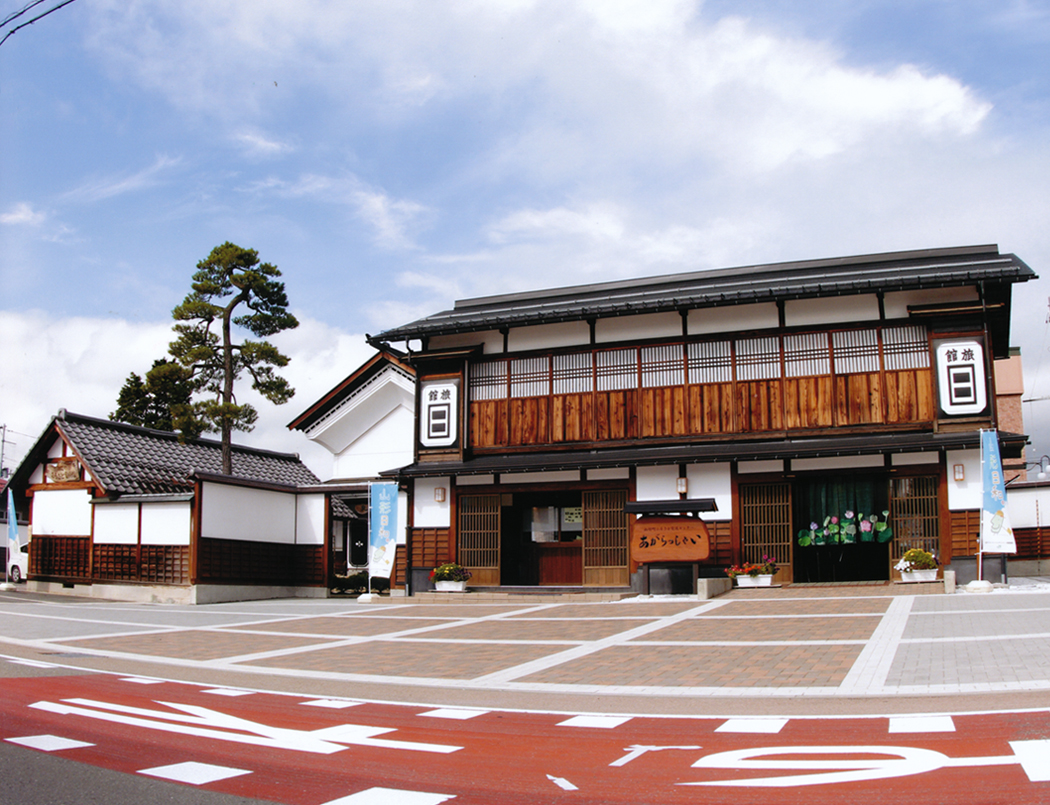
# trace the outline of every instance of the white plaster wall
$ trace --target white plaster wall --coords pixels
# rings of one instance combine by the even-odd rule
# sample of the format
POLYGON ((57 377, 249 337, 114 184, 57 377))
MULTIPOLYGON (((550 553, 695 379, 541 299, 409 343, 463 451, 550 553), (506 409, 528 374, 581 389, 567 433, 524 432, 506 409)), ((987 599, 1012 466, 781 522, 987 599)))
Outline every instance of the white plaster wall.
POLYGON ((940 461, 939 453, 933 452, 920 452, 916 453, 908 453, 892 454, 891 459, 893 466, 902 466, 933 465, 934 468, 939 467, 940 461))
POLYGON ((780 459, 766 460, 744 461, 738 462, 738 474, 744 474, 775 473, 782 473, 784 470, 784 461, 780 459))
POLYGON ((576 470, 568 471, 531 472, 509 473, 500 473, 500 483, 574 483, 580 480, 580 472, 576 470))
POLYGON ((718 511, 701 513, 701 518, 706 521, 727 521, 732 519, 732 477, 730 464, 693 464, 686 467, 688 483, 687 499, 714 498, 718 511))
POLYGON ((203 537, 292 544, 295 540, 296 516, 296 506, 295 495, 266 490, 207 483, 203 485, 201 512, 203 537))
POLYGON ((799 471, 823 471, 841 469, 849 469, 861 467, 882 468, 885 464, 883 455, 868 455, 866 456, 849 456, 793 459, 791 463, 791 469, 799 471))
POLYGON ((946 461, 948 481, 948 501, 949 509, 953 511, 979 509, 983 506, 983 485, 981 467, 981 451, 976 449, 963 451, 946 451, 946 461), (955 481, 953 468, 956 464, 962 464, 964 467, 965 481, 955 481))
POLYGON ((1012 528, 1032 528, 1045 526, 1050 524, 1050 487, 1046 486, 1036 487, 1007 487, 1007 510, 1012 528))
POLYGON ((676 483, 679 473, 677 465, 638 467, 636 473, 636 497, 637 501, 654 500, 667 500, 677 498, 676 483))
POLYGON ((598 319, 595 328, 595 339, 597 343, 606 343, 654 338, 677 337, 682 335, 682 319, 676 311, 667 313, 647 314, 598 319))
POLYGON ((138 540, 139 520, 139 506, 136 502, 128 504, 99 504, 94 507, 94 527, 93 542, 97 544, 137 544, 138 540))
POLYGON ((410 409, 398 407, 383 418, 333 458, 333 477, 341 479, 375 479, 381 471, 393 469, 413 463, 413 451, 414 415, 410 409))
POLYGON ((143 545, 171 545, 184 546, 190 544, 191 528, 191 505, 189 501, 172 502, 144 503, 142 509, 142 530, 141 541, 143 545))
POLYGON ((44 483, 43 465, 37 465, 30 474, 29 479, 29 484, 35 485, 44 483))
POLYGON ((413 508, 413 523, 416 528, 444 528, 450 525, 451 477, 438 477, 436 478, 420 478, 415 480, 414 485, 413 508), (445 500, 442 504, 434 501, 434 492, 435 488, 445 488, 445 500))
POLYGON ((609 468, 588 469, 586 475, 588 481, 615 480, 625 480, 630 478, 630 471, 628 467, 613 467, 609 468))
POLYGON ((299 545, 323 545, 325 541, 325 521, 326 503, 324 494, 304 494, 296 497, 296 523, 295 542, 299 545))
POLYGON ((950 302, 977 301, 978 295, 975 287, 959 287, 930 290, 906 291, 886 293, 884 300, 885 316, 889 319, 908 317, 907 305, 941 304, 950 302))
POLYGON ((757 329, 775 328, 779 326, 779 314, 775 303, 760 303, 693 310, 688 313, 688 331, 690 335, 723 333, 757 329))
POLYGON ((48 450, 47 455, 51 459, 63 457, 64 453, 64 443, 62 439, 57 437, 48 450))
POLYGON ((407 492, 399 491, 397 499, 397 507, 398 525, 396 533, 396 545, 407 545, 408 504, 408 497, 407 492))
POLYGON ((867 295, 836 297, 832 299, 811 299, 789 300, 785 301, 785 324, 789 327, 870 321, 879 320, 878 298, 875 294, 867 295))
POLYGON ((92 507, 89 494, 86 490, 42 490, 35 493, 32 500, 31 521, 34 535, 91 536, 92 520, 92 507))
POLYGON ((487 331, 476 333, 465 333, 436 336, 429 341, 429 349, 433 350, 468 346, 472 346, 480 343, 484 345, 484 354, 503 352, 503 335, 498 331, 487 331))
POLYGON ((486 474, 482 475, 468 475, 457 477, 455 480, 457 486, 478 486, 491 485, 495 483, 495 476, 491 474, 486 474))
POLYGON ((590 341, 590 329, 587 322, 566 322, 552 324, 510 329, 508 335, 508 349, 512 352, 546 349, 570 346, 588 345, 590 341))

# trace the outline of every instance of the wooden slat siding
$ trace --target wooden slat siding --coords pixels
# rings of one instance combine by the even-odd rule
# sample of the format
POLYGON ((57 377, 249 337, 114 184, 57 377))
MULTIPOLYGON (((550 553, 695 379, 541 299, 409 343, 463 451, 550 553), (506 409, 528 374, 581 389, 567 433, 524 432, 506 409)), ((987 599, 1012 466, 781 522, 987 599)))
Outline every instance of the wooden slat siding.
POLYGON ((500 495, 463 495, 458 498, 459 518, 457 561, 472 572, 472 583, 486 586, 500 584, 500 495))
POLYGON ((707 522, 710 540, 710 554, 706 564, 714 564, 727 567, 733 564, 732 543, 732 524, 727 521, 707 522))
POLYGON ((98 579, 128 581, 138 581, 138 545, 110 544, 96 544, 95 549, 94 574, 93 578, 98 579))
POLYGON ((1038 559, 1050 557, 1050 527, 1037 527, 1033 528, 1014 528, 1014 534, 1017 546, 1017 554, 1010 558, 1023 559, 1038 559))
POLYGON ((51 577, 88 580, 90 576, 90 537, 52 536, 34 536, 31 541, 28 576, 51 577))
POLYGON ((980 510, 950 511, 952 557, 972 557, 977 555, 980 525, 980 510))
POLYGON ((510 374, 503 372, 508 360, 496 359, 490 369, 478 370, 480 399, 470 400, 470 446, 483 450, 551 444, 699 437, 720 434, 819 430, 933 422, 936 412, 929 356, 909 350, 920 341, 896 329, 892 369, 877 330, 841 331, 637 347, 616 348, 554 355, 540 368, 543 358, 510 359, 510 374), (535 396, 545 388, 552 390, 548 396, 535 396), (822 335, 829 342, 826 352, 821 343, 822 335), (492 399, 505 389, 506 399, 492 399))
POLYGON ((449 547, 449 528, 413 528, 411 537, 412 553, 412 567, 418 569, 432 569, 453 559, 449 547))
POLYGON ((625 586, 630 583, 629 572, 629 553, 628 548, 631 516, 622 512, 628 496, 626 490, 603 490, 583 492, 583 585, 588 586, 625 586))

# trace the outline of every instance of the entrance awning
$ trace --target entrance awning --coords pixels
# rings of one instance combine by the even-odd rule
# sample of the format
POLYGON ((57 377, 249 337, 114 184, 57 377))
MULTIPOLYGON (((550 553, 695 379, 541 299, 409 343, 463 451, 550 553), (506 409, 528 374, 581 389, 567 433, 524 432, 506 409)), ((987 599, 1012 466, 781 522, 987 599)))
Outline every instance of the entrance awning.
POLYGON ((624 512, 630 514, 656 514, 713 512, 718 510, 715 499, 711 498, 684 499, 629 501, 624 505, 624 512))

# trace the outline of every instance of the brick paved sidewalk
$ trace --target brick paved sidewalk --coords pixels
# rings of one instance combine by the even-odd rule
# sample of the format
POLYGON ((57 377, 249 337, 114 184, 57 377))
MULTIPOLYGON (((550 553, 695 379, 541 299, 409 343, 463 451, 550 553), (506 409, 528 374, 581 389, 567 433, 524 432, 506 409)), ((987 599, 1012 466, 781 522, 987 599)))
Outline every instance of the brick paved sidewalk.
MULTIPOLYGON (((209 668, 320 679, 526 693, 746 697, 867 697, 1035 690, 1050 690, 1050 592, 1008 592, 985 595, 903 595, 899 585, 808 588, 800 585, 778 590, 739 590, 707 602, 685 597, 586 603, 420 604, 410 599, 394 599, 380 606, 333 602, 257 602, 216 606, 184 613, 179 626, 168 623, 54 638, 48 642, 61 650, 196 665, 209 668), (208 614, 207 622, 193 624, 196 611, 208 614)), ((138 607, 134 616, 147 621, 149 609, 138 607)))

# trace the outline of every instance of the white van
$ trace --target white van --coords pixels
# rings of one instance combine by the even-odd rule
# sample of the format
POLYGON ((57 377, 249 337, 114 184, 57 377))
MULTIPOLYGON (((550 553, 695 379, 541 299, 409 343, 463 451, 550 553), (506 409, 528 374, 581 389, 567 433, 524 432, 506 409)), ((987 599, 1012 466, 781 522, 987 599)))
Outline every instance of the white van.
POLYGON ((17 583, 25 580, 27 572, 29 547, 28 544, 21 545, 20 550, 14 550, 9 540, 7 554, 6 579, 10 582, 17 583))

